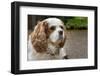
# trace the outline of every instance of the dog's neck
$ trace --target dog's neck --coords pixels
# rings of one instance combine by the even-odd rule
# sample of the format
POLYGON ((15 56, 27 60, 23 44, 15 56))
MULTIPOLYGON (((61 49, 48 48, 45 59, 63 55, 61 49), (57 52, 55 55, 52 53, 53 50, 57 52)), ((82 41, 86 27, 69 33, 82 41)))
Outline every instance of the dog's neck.
POLYGON ((48 50, 47 52, 51 54, 59 54, 59 52, 60 48, 56 47, 56 46, 51 44, 50 42, 48 45, 47 51, 48 50))

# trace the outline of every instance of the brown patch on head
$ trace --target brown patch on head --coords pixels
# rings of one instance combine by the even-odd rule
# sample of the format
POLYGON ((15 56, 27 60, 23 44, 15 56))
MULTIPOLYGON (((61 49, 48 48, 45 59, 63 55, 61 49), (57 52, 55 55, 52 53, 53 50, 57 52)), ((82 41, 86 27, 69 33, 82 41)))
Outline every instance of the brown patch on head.
POLYGON ((56 27, 54 26, 50 26, 52 27, 48 28, 48 34, 50 37, 50 34, 54 31, 56 27))
POLYGON ((34 48, 35 48, 37 52, 42 53, 46 51, 47 51, 47 46, 49 45, 47 45, 48 31, 48 23, 45 21, 41 21, 40 23, 39 21, 35 28, 33 32, 31 34, 32 44, 34 48))

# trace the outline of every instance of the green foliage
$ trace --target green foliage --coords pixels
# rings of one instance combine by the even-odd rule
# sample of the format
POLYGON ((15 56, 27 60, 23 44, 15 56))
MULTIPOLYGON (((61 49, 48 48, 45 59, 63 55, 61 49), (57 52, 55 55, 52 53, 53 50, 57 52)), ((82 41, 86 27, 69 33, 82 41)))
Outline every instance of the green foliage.
POLYGON ((87 29, 88 22, 88 18, 86 17, 66 17, 68 18, 63 17, 61 18, 60 18, 64 23, 66 27, 66 29, 87 29))
POLYGON ((87 29, 88 23, 88 17, 83 17, 79 16, 81 17, 77 16, 36 16, 36 21, 39 20, 40 20, 40 21, 50 17, 51 19, 51 17, 55 17, 61 19, 64 23, 64 24, 66 27, 66 29, 87 29))

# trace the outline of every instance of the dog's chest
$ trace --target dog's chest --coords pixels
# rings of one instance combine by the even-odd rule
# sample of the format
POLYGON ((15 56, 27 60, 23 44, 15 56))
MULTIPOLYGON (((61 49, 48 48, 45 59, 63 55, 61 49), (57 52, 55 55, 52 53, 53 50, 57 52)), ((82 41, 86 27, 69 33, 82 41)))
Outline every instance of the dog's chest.
POLYGON ((51 46, 50 45, 47 49, 47 52, 41 53, 34 53, 36 54, 32 53, 35 54, 33 56, 35 57, 32 57, 37 59, 35 60, 46 60, 59 59, 59 49, 51 46))

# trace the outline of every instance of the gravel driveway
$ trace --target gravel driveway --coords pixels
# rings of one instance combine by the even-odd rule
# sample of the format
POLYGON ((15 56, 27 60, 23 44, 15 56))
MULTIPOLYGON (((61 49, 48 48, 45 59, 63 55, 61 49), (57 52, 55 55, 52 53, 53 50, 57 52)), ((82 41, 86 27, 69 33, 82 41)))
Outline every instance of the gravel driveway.
POLYGON ((83 58, 87 58, 88 56, 88 52, 87 47, 88 43, 86 42, 88 42, 87 38, 88 40, 87 35, 87 30, 70 30, 69 32, 69 29, 66 33, 67 35, 67 39, 65 45, 65 49, 68 55, 69 59, 83 58))

